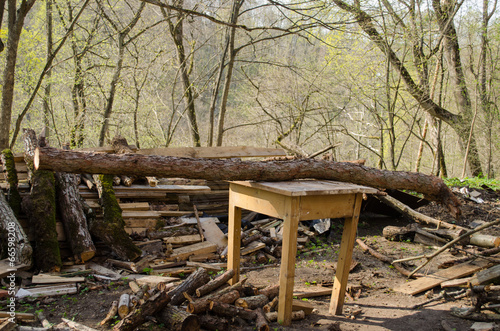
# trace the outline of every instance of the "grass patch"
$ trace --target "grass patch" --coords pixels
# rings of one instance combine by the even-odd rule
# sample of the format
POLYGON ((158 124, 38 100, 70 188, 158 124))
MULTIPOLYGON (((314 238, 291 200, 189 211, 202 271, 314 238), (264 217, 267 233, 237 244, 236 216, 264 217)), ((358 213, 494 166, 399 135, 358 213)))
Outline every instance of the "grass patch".
POLYGON ((447 185, 451 187, 463 187, 476 188, 480 188, 485 185, 495 190, 500 190, 500 180, 496 179, 488 179, 479 177, 467 178, 462 179, 456 178, 445 178, 444 180, 447 185))

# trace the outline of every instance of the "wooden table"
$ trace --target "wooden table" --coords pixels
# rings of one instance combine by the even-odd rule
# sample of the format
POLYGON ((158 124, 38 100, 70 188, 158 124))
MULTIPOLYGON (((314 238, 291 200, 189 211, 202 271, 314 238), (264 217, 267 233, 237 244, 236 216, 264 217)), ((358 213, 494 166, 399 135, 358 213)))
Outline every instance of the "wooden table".
POLYGON ((229 194, 228 269, 234 269, 235 275, 229 283, 233 284, 239 280, 240 267, 241 210, 245 209, 264 214, 284 220, 280 277, 279 283, 280 287, 278 313, 278 322, 286 326, 291 324, 291 320, 298 224, 301 221, 325 218, 345 218, 344 227, 330 305, 330 313, 338 315, 342 313, 349 271, 356 234, 363 193, 371 194, 376 193, 376 189, 352 184, 332 181, 306 180, 298 180, 282 182, 260 182, 240 181, 230 182, 229 194))

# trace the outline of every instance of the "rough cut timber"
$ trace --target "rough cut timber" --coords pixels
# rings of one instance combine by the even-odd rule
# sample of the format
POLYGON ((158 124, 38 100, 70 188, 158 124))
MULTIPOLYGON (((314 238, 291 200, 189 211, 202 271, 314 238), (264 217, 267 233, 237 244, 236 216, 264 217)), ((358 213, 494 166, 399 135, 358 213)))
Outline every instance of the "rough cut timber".
POLYGON ((381 188, 405 189, 422 193, 429 199, 440 201, 456 218, 460 213, 460 203, 458 199, 440 178, 419 173, 381 170, 351 163, 309 159, 305 159, 278 161, 241 161, 181 158, 152 155, 128 154, 110 154, 88 153, 61 150, 47 147, 41 147, 36 150, 35 161, 36 168, 77 173, 123 174, 140 176, 177 177, 195 179, 220 180, 240 180, 283 181, 306 178, 312 178, 328 180, 335 180, 381 188))
POLYGON ((73 255, 78 262, 84 262, 90 260, 95 254, 96 250, 88 229, 86 217, 82 206, 78 188, 76 184, 76 176, 72 174, 57 172, 55 176, 57 187, 56 193, 58 205, 66 234, 67 241, 69 241, 73 255))

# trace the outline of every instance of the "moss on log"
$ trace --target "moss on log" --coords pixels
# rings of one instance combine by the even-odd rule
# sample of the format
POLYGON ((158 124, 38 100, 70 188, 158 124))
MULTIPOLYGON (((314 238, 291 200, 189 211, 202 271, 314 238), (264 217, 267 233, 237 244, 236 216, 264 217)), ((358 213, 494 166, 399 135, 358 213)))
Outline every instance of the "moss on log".
POLYGON ((125 260, 134 260, 141 256, 141 250, 135 245, 130 237, 124 229, 125 223, 122 216, 122 211, 117 201, 113 187, 113 175, 95 175, 94 179, 97 185, 103 211, 103 219, 93 219, 89 225, 91 234, 106 243, 119 258, 125 260))

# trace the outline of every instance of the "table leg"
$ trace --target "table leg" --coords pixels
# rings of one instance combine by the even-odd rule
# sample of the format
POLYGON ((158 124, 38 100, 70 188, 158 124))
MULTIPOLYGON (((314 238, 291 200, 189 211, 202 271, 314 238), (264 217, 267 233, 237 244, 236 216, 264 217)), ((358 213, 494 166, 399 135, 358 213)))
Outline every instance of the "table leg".
POLYGON ((345 219, 344 227, 342 237, 336 272, 334 282, 329 310, 330 314, 340 315, 343 311, 343 306, 345 298, 345 293, 347 285, 355 239, 356 237, 357 227, 362 199, 362 194, 356 194, 353 213, 353 216, 345 219))
POLYGON ((299 218, 299 200, 295 197, 287 198, 285 206, 286 211, 283 218, 284 222, 283 232, 282 249, 280 276, 280 284, 278 314, 278 322, 285 326, 291 325, 292 306, 294 282, 295 264, 297 248, 297 237, 299 218))
POLYGON ((229 202, 228 225, 228 247, 227 270, 232 269, 236 272, 233 278, 228 282, 232 285, 239 281, 240 267, 240 256, 241 234, 241 208, 235 206, 231 201, 231 196, 229 202))

